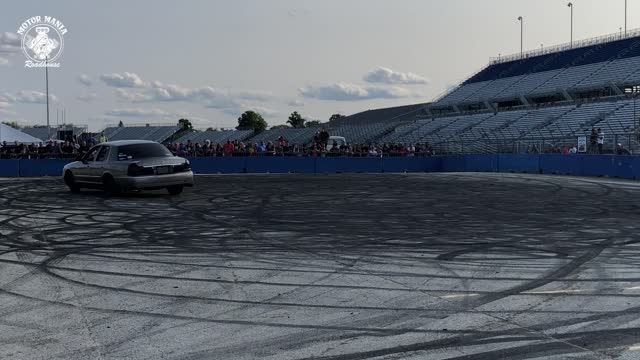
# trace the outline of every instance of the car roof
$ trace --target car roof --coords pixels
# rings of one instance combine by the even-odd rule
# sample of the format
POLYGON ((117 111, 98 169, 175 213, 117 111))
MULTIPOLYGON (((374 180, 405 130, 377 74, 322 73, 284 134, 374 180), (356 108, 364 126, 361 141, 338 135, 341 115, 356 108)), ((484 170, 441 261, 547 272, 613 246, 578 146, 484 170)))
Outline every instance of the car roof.
POLYGON ((121 140, 117 141, 111 141, 98 144, 99 145, 117 146, 121 146, 139 144, 158 144, 157 142, 145 140, 121 140))

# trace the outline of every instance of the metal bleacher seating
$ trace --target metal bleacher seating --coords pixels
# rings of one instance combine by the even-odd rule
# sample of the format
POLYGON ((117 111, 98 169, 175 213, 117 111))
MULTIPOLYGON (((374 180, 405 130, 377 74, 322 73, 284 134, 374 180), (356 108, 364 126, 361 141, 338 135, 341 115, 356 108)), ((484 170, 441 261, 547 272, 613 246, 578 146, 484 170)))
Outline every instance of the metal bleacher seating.
POLYGON ((29 127, 21 128, 20 131, 39 139, 45 141, 49 139, 49 134, 51 134, 51 137, 56 140, 65 140, 63 139, 59 139, 59 131, 65 132, 66 131, 73 131, 73 135, 78 136, 82 134, 86 131, 86 127, 81 127, 73 126, 75 127, 68 126, 70 127, 63 126, 56 128, 51 127, 50 129, 45 126, 43 127, 29 127))
POLYGON ((600 86, 603 84, 612 83, 624 83, 626 79, 631 77, 634 73, 638 73, 640 69, 640 57, 636 57, 618 60, 615 60, 609 63, 590 76, 584 79, 577 84, 577 87, 587 88, 600 86))
POLYGON ((267 130, 249 139, 251 143, 268 142, 276 142, 281 136, 290 143, 299 144, 307 144, 311 142, 316 132, 322 129, 318 127, 310 127, 308 128, 301 128, 297 129, 293 128, 280 128, 267 130))
POLYGON ((487 81, 483 82, 479 82, 470 84, 464 84, 455 89, 440 100, 438 102, 439 105, 452 105, 458 103, 464 102, 468 98, 472 96, 477 92, 490 85, 493 81, 487 81))
POLYGON ((228 140, 233 141, 237 140, 242 141, 249 137, 254 132, 250 130, 237 131, 239 130, 223 130, 221 131, 194 131, 186 134, 175 141, 175 142, 180 143, 186 143, 190 141, 194 143, 198 143, 203 144, 208 140, 213 144, 220 144, 224 143, 228 140))
POLYGON ((556 92, 560 89, 568 89, 573 87, 582 80, 587 78, 600 69, 606 66, 606 63, 595 63, 597 64, 592 64, 575 67, 569 67, 538 87, 528 92, 532 94, 543 94, 556 92))
POLYGON ((134 126, 112 127, 108 127, 103 130, 104 135, 111 141, 126 140, 148 140, 152 141, 163 142, 180 130, 180 126, 176 125, 171 126, 134 126))
POLYGON ((543 138, 550 138, 565 137, 582 133, 600 118, 604 118, 608 113, 614 110, 619 105, 614 102, 600 102, 602 103, 584 104, 575 108, 555 121, 540 129, 534 135, 543 138))
POLYGON ((624 37, 614 35, 588 40, 574 47, 562 48, 555 51, 526 54, 519 56, 512 56, 496 60, 436 102, 433 106, 442 107, 500 101, 517 100, 524 96, 531 97, 555 94, 565 95, 564 91, 570 92, 577 89, 611 87, 637 84, 640 80, 640 48, 636 44, 640 39, 637 32, 634 36, 624 37))

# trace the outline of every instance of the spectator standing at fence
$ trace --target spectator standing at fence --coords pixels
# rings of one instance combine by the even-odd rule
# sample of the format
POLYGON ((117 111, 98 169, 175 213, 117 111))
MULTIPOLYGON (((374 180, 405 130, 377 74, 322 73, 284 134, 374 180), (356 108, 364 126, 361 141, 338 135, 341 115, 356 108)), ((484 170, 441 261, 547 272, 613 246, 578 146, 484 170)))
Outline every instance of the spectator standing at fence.
POLYGON ((83 154, 89 150, 89 147, 86 141, 82 141, 80 144, 79 152, 82 154, 83 154))
POLYGON ((406 149, 406 155, 410 157, 416 156, 415 155, 416 151, 416 147, 412 144, 409 144, 406 149))
POLYGON ((320 140, 323 147, 326 147, 328 143, 330 136, 328 132, 325 128, 322 128, 319 135, 320 140))
POLYGON ((597 136, 598 152, 599 154, 603 154, 603 149, 605 138, 605 134, 600 127, 597 131, 597 136))
POLYGON ((598 134, 595 128, 592 128, 589 140, 589 145, 590 145, 589 149, 589 153, 593 154, 596 153, 597 145, 598 134))
POLYGON ((105 135, 103 131, 103 134, 102 132, 99 138, 99 143, 104 143, 108 141, 108 139, 105 135))
POLYGON ((235 149, 234 143, 233 145, 230 140, 227 140, 223 147, 223 154, 225 157, 232 156, 235 149))
POLYGON ((625 148, 624 147, 623 145, 619 143, 616 147, 616 154, 619 155, 631 155, 630 151, 625 148))
POLYGON ((264 141, 262 141, 258 144, 257 149, 257 150, 259 154, 264 154, 266 152, 267 148, 266 143, 265 145, 264 141))

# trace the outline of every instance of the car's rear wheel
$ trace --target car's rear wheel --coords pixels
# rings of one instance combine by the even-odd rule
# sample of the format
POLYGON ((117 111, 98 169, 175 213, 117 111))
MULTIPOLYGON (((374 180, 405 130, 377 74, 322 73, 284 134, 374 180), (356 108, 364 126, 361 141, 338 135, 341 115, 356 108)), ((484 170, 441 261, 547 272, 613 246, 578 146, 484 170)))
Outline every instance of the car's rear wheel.
POLYGON ((182 193, 184 188, 184 186, 180 185, 174 185, 176 186, 171 186, 167 188, 169 194, 174 195, 178 195, 182 193))
POLYGON ((80 188, 75 181, 75 177, 71 171, 67 171, 64 176, 64 181, 67 186, 72 193, 76 193, 80 192, 80 188))
POLYGON ((108 174, 103 176, 103 185, 104 191, 107 196, 111 196, 118 195, 121 191, 120 187, 118 185, 115 180, 111 175, 108 174))

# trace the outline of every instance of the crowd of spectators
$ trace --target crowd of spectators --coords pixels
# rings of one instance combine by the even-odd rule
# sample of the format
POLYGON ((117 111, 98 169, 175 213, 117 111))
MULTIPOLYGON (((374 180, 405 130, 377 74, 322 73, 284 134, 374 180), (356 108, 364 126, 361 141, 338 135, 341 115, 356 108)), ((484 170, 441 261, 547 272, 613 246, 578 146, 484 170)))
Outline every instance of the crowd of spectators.
POLYGON ((435 155, 433 147, 428 144, 384 144, 380 145, 374 144, 339 144, 337 140, 332 140, 327 130, 322 129, 315 134, 310 144, 297 144, 291 143, 282 136, 275 141, 246 142, 237 140, 227 140, 224 144, 217 143, 215 144, 208 140, 201 144, 190 140, 185 143, 171 143, 166 146, 174 155, 185 157, 244 156, 339 156, 362 157, 393 156, 428 156, 435 155))
MULTIPOLYGON (((213 143, 208 139, 203 144, 189 140, 185 143, 170 143, 165 146, 174 154, 183 157, 217 157, 246 156, 283 156, 340 157, 429 156, 435 155, 434 149, 429 143, 407 144, 343 144, 330 137, 328 132, 323 129, 316 133, 311 143, 307 144, 295 144, 282 137, 275 141, 259 141, 255 142, 234 140, 229 140, 224 143, 213 143)), ((0 143, 0 158, 24 158, 28 159, 47 158, 74 158, 84 153, 97 143, 107 141, 106 136, 102 135, 97 139, 90 136, 75 137, 69 137, 65 140, 53 140, 32 144, 9 143, 5 142, 0 143)), ((528 147, 526 153, 549 153, 570 155, 580 153, 576 145, 552 145, 548 144, 539 149, 535 144, 528 147)), ((603 154, 604 133, 599 129, 594 129, 590 137, 587 152, 591 154, 603 154)), ((621 144, 617 144, 612 154, 627 155, 632 154, 621 144)))
POLYGON ((97 142, 90 137, 84 138, 80 138, 73 136, 64 140, 53 140, 31 144, 24 144, 16 142, 10 143, 5 141, 0 144, 0 157, 5 159, 10 158, 35 159, 42 158, 73 158, 80 154, 84 153, 97 142))
POLYGON ((280 138, 277 142, 267 141, 254 142, 232 141, 228 140, 223 144, 214 144, 207 140, 202 144, 189 141, 185 143, 171 143, 166 146, 174 155, 185 157, 246 156, 340 156, 363 157, 398 156, 431 156, 436 154, 430 144, 384 144, 380 145, 372 144, 349 144, 345 145, 317 143, 305 144, 291 144, 286 139, 280 138))

